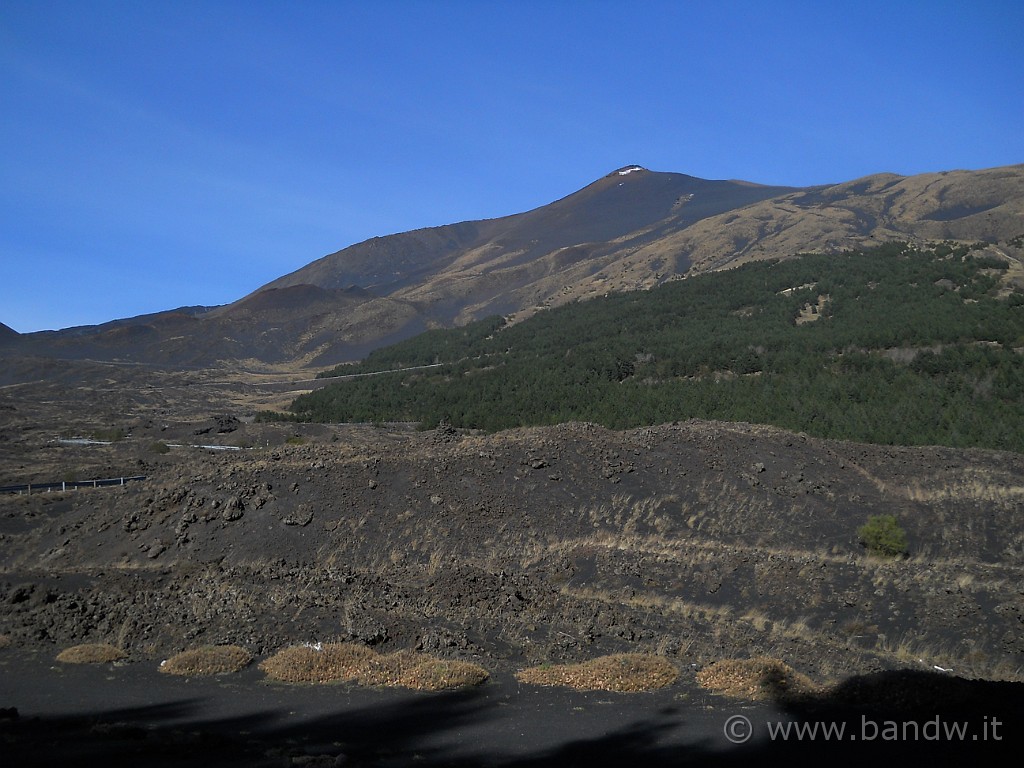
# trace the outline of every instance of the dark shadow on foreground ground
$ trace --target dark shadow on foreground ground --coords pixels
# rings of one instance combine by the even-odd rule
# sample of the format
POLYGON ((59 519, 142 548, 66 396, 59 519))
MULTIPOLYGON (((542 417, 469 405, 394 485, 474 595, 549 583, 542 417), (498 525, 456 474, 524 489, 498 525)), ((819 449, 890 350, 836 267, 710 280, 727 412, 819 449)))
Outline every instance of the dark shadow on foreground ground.
MULTIPOLYGON (((969 681, 933 673, 894 672, 850 679, 827 697, 792 699, 780 689, 774 706, 740 706, 717 698, 711 711, 696 705, 652 709, 639 721, 622 723, 614 706, 607 709, 609 727, 603 736, 574 738, 571 713, 565 713, 564 736, 556 747, 530 748, 531 728, 542 724, 520 710, 511 720, 499 702, 477 690, 405 698, 286 725, 277 710, 221 719, 193 719, 201 704, 193 699, 127 710, 112 709, 87 716, 19 717, 12 711, 0 712, 0 765, 9 766, 97 766, 143 768, 150 766, 432 766, 574 767, 710 765, 714 766, 795 765, 856 766, 919 764, 929 766, 1017 763, 1024 741, 1024 684, 969 681), (722 731, 729 716, 746 718, 733 721, 732 738, 745 743, 732 745, 722 731), (479 734, 476 744, 457 737, 466 729, 479 734)), ((550 730, 552 714, 538 713, 550 730)))

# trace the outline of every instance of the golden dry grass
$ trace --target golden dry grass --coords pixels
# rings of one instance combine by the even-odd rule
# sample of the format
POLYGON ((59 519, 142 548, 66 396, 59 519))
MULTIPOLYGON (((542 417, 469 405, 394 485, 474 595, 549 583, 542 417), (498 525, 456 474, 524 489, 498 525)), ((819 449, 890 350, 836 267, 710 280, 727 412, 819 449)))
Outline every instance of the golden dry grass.
POLYGON ((488 679, 489 673, 481 666, 470 662, 427 657, 420 664, 409 670, 400 678, 398 685, 416 690, 431 691, 449 690, 480 685, 488 679))
POLYGON ((122 650, 110 644, 82 644, 67 648, 56 657, 57 661, 64 663, 85 664, 109 663, 126 658, 127 654, 122 650))
POLYGON ((443 659, 411 651, 401 651, 384 655, 357 644, 332 644, 295 646, 284 649, 260 664, 260 668, 270 677, 283 682, 303 683, 355 682, 361 685, 373 687, 402 687, 427 691, 447 690, 479 685, 490 676, 483 667, 469 662, 443 659))
POLYGON ((757 700, 777 700, 819 693, 821 688, 809 678, 778 659, 762 656, 744 660, 734 659, 718 661, 701 670, 696 677, 698 683, 705 688, 730 697, 757 700))
POLYGON ((251 663, 253 656, 247 649, 232 645, 224 646, 205 646, 185 651, 169 658, 159 666, 159 671, 163 673, 184 676, 220 675, 239 671, 251 663))
POLYGON ((412 651, 399 651, 385 655, 377 654, 367 660, 360 671, 356 681, 361 685, 372 687, 388 687, 399 686, 402 679, 421 662, 423 656, 412 651))
POLYGON ((581 690, 604 690, 622 692, 639 692, 660 689, 672 684, 678 678, 679 672, 675 665, 667 658, 650 654, 616 654, 600 657, 581 663, 536 666, 522 670, 516 674, 517 679, 527 684, 550 686, 563 686, 581 690))
POLYGON ((273 679, 291 683, 324 683, 356 680, 367 662, 378 654, 364 646, 345 643, 292 646, 284 649, 260 663, 260 669, 273 679))

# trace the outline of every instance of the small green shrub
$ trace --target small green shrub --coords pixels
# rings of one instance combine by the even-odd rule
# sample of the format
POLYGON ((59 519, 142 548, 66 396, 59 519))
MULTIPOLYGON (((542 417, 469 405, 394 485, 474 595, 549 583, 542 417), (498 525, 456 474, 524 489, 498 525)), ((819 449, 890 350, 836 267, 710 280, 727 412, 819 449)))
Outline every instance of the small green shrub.
POLYGON ((885 514, 871 516, 867 522, 857 530, 862 544, 871 554, 889 557, 898 557, 908 554, 908 545, 906 534, 893 515, 885 514))
POLYGON ((151 444, 149 448, 150 452, 156 454, 166 454, 170 452, 170 447, 165 443, 161 441, 156 441, 151 444))

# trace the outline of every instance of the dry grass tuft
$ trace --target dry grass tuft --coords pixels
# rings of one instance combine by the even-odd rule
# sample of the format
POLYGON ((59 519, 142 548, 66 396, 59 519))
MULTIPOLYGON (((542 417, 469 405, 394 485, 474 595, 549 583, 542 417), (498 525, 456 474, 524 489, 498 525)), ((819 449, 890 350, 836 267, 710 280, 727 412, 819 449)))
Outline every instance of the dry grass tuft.
POLYGON ((422 660, 422 655, 411 651, 399 651, 385 655, 376 655, 365 662, 357 678, 357 682, 361 685, 372 687, 390 687, 401 686, 401 682, 422 660))
POLYGON ((126 658, 127 654, 119 648, 109 644, 83 644, 70 647, 61 652, 55 659, 60 662, 78 664, 94 664, 109 663, 126 658))
POLYGON ((488 672, 481 666, 467 662, 447 660, 411 651, 400 651, 385 655, 379 654, 364 646, 343 643, 335 644, 296 646, 284 649, 260 664, 260 668, 271 678, 285 682, 318 683, 353 681, 361 685, 375 687, 402 687, 427 691, 438 691, 479 685, 489 677, 488 672))
POLYGON ((354 644, 339 643, 292 646, 284 649, 262 662, 259 666, 270 678, 284 682, 297 683, 323 683, 356 680, 367 662, 378 655, 367 647, 354 644))
POLYGON ((564 686, 582 690, 603 690, 623 692, 638 692, 659 689, 672 684, 678 678, 679 672, 675 665, 665 657, 648 654, 617 654, 601 657, 581 663, 557 665, 543 665, 522 670, 516 674, 517 679, 528 684, 552 686, 564 686))
POLYGON ((8 648, 13 645, 13 641, 10 635, 6 634, 0 634, 0 650, 8 648))
POLYGON ((220 675, 239 671, 251 663, 253 655, 245 649, 234 645, 224 646, 205 646, 182 652, 168 659, 160 665, 159 671, 168 674, 188 676, 220 675))
POLYGON ((699 672, 696 677, 698 683, 709 690, 731 697, 758 700, 781 700, 819 693, 822 689, 809 678, 778 659, 763 656, 744 660, 732 659, 715 662, 699 672))
POLYGON ((416 690, 431 691, 449 690, 480 685, 488 679, 489 675, 486 669, 474 663, 456 660, 448 660, 425 656, 421 663, 410 669, 401 677, 398 685, 416 690))

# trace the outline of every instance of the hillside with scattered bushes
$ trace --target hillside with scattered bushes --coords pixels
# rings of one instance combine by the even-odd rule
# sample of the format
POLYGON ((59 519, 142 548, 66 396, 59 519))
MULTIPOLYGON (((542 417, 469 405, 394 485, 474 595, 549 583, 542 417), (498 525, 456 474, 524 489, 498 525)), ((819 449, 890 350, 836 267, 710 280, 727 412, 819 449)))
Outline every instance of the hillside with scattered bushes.
POLYGON ((696 418, 769 424, 818 436, 890 444, 983 447, 1024 452, 1024 292, 1004 280, 1009 264, 983 245, 943 244, 921 249, 894 243, 872 250, 748 264, 737 268, 556 308, 510 326, 496 316, 457 329, 432 331, 372 353, 362 364, 341 366, 323 374, 347 378, 294 400, 289 414, 263 417, 326 422, 414 421, 429 429, 440 423, 490 430, 584 420, 620 429, 696 418), (415 369, 359 378, 349 375, 401 368, 415 369))

